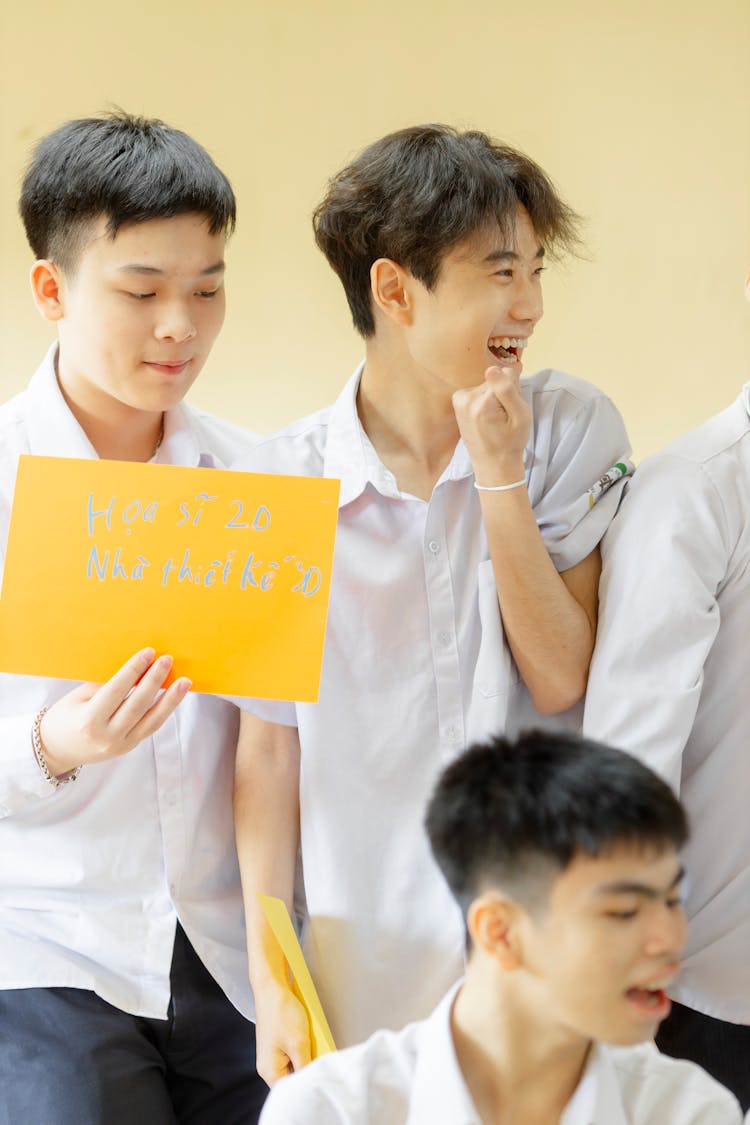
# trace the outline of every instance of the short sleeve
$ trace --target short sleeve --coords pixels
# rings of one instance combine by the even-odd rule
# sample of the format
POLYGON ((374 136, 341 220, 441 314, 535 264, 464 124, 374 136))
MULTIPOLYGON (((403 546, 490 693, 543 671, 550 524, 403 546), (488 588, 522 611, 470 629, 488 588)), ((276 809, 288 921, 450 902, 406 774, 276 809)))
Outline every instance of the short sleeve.
POLYGON ((533 449, 529 480, 529 491, 537 522, 548 550, 559 572, 578 564, 596 548, 616 513, 626 481, 633 471, 628 437, 620 414, 608 398, 587 384, 571 380, 571 385, 547 386, 535 393, 533 399, 534 422, 533 449))
POLYGON ((285 726, 294 727, 298 726, 297 719, 296 705, 292 702, 237 696, 221 696, 223 698, 237 706, 241 711, 245 711, 265 721, 285 726))
POLYGON ((589 678, 584 724, 586 735, 640 755, 679 791, 682 752, 691 731, 702 692, 705 664, 721 623, 716 594, 726 572, 730 548, 720 497, 700 466, 665 455, 644 461, 604 542, 598 636, 589 678))

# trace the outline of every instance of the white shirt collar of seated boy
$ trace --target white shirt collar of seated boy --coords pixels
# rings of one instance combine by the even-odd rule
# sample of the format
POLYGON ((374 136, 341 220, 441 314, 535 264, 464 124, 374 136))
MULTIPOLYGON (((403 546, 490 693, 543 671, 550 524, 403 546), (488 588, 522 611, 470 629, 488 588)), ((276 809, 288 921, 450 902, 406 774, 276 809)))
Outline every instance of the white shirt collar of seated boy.
MULTIPOLYGON (((73 417, 61 391, 55 373, 55 363, 58 345, 56 341, 49 349, 30 382, 26 392, 28 407, 26 418, 26 425, 31 453, 52 456, 94 458, 98 455, 85 433, 73 417)), ((214 466, 214 458, 207 458, 185 408, 181 405, 165 413, 163 438, 158 448, 158 463, 192 466, 214 466)))
MULTIPOLYGON (((425 1125, 443 1120, 462 1125, 482 1125, 457 1060, 450 1025, 450 1016, 455 998, 460 987, 460 981, 446 996, 423 1026, 420 1038, 406 1125, 425 1125)), ((628 1125, 619 1094, 614 1072, 606 1054, 597 1044, 590 1052, 584 1073, 560 1120, 559 1125, 628 1125)))

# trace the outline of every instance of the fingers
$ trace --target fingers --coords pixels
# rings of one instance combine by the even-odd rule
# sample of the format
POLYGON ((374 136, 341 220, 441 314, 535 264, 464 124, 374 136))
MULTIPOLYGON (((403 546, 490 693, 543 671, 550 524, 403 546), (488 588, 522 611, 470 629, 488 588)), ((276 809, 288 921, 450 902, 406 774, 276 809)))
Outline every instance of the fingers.
POLYGON ((512 369, 507 367, 492 366, 485 371, 485 385, 509 417, 523 407, 523 401, 520 389, 520 374, 512 369))
MULTIPOLYGON (((105 683, 97 687, 96 696, 96 710, 105 721, 109 719, 120 706, 129 693, 154 664, 155 650, 149 647, 141 650, 128 659, 124 665, 105 683)), ((166 671, 161 679, 166 678, 166 671)))
POLYGON ((159 729, 189 692, 192 685, 191 681, 185 677, 181 677, 173 682, 165 692, 142 715, 129 731, 128 738, 136 743, 149 736, 159 729))

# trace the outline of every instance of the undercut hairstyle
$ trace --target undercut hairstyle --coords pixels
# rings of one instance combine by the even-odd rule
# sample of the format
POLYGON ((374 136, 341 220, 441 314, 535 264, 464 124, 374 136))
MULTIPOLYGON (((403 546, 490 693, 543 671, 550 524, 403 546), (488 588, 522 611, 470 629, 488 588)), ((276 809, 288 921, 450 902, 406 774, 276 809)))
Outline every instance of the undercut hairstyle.
POLYGON ((370 284, 370 267, 379 257, 393 259, 431 290, 437 282, 443 257, 457 245, 492 224, 497 224, 510 250, 519 203, 526 209, 543 248, 552 257, 578 249, 580 217, 561 199, 547 174, 525 154, 478 131, 460 132, 444 124, 430 124, 400 130, 375 142, 329 181, 327 194, 312 215, 316 242, 342 282, 357 331, 366 338, 375 333, 370 284))
POLYGON ((107 221, 107 233, 113 240, 122 225, 196 212, 205 216, 211 233, 232 232, 236 219, 236 202, 231 185, 203 147, 185 133, 156 120, 118 112, 99 117, 71 120, 38 142, 23 181, 19 207, 30 246, 37 259, 50 259, 69 273, 74 269, 92 224, 103 216, 107 221))
POLYGON ((487 889, 504 890, 526 907, 537 906, 540 893, 546 898, 553 880, 578 856, 604 856, 622 845, 658 852, 683 847, 689 832, 685 809, 664 780, 630 754, 572 734, 529 730, 514 741, 499 736, 486 744, 474 745, 444 771, 431 798, 426 815, 426 826, 433 854, 465 916, 472 901, 487 889))

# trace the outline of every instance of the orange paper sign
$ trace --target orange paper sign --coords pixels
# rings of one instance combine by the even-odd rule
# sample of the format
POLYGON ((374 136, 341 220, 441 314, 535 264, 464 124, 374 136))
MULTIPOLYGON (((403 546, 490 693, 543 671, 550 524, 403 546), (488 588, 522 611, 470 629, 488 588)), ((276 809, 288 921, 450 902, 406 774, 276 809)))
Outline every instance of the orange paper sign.
POLYGON ((0 671, 104 682, 136 650, 148 645, 174 656, 173 676, 188 675, 196 691, 306 701, 317 700, 323 649, 340 483, 336 480, 109 461, 25 456, 20 457, 0 603, 0 671))

